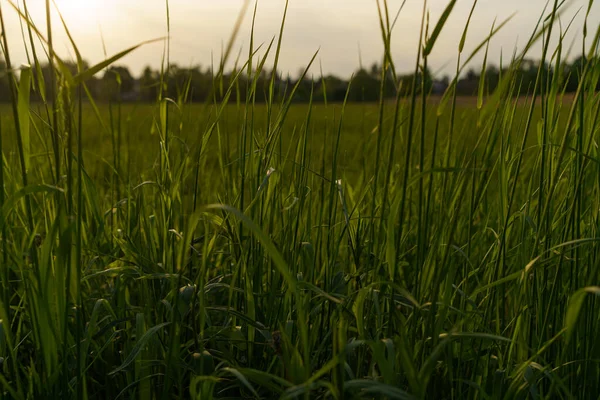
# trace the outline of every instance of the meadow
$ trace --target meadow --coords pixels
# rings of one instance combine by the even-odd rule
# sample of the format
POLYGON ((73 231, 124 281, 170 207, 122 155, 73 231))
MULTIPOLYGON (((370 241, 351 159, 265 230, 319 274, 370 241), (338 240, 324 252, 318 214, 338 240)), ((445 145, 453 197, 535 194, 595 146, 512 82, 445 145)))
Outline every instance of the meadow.
MULTIPOLYGON (((426 83, 413 80, 410 97, 382 98, 379 103, 331 103, 321 98, 295 105, 293 85, 277 95, 274 74, 265 93, 256 92, 256 81, 269 56, 277 66, 282 34, 262 56, 252 51, 233 77, 245 76, 245 97, 236 96, 238 79, 225 79, 223 71, 215 71, 215 95, 206 104, 188 104, 184 95, 170 99, 159 94, 154 104, 96 103, 85 86, 86 80, 127 53, 72 74, 53 50, 51 41, 23 14, 30 39, 40 37, 55 69, 49 81, 34 66, 14 74, 5 35, 1 46, 7 63, 12 103, 0 106, 0 235, 0 397, 8 399, 116 399, 233 398, 434 399, 596 398, 600 390, 600 320, 598 312, 600 245, 600 162, 598 146, 600 98, 596 92, 600 75, 597 32, 584 32, 585 62, 578 71, 565 71, 563 41, 551 48, 549 38, 564 34, 556 22, 562 3, 546 9, 523 52, 514 55, 495 91, 488 91, 482 79, 478 96, 468 100, 456 98, 456 78, 442 97, 421 96, 426 83), (544 43, 538 58, 553 66, 551 75, 541 62, 535 84, 523 98, 517 71, 535 42, 544 43), (580 77, 577 93, 565 95, 565 80, 576 72, 580 77), (30 101, 31 91, 39 93, 43 101, 30 101)), ((423 44, 414 71, 424 70, 455 1, 450 1, 445 13, 430 28, 423 16, 423 44)), ((390 16, 385 2, 379 3, 383 46, 381 81, 394 80, 390 16)), ((470 53, 461 41, 457 77, 474 54, 483 53, 496 30, 470 53)))

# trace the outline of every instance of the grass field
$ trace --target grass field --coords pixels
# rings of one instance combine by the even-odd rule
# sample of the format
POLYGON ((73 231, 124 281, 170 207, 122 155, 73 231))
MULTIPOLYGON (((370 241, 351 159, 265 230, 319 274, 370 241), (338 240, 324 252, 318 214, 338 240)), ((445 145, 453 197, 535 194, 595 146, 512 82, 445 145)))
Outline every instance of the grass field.
MULTIPOLYGON (((530 41, 545 40, 540 58, 557 67, 552 75, 539 71, 532 97, 520 97, 516 69, 527 53, 516 55, 496 91, 468 100, 454 97, 454 82, 442 98, 421 98, 416 80, 410 98, 384 99, 378 104, 292 104, 293 87, 277 98, 271 85, 266 104, 256 103, 252 83, 263 65, 261 57, 248 55, 248 97, 234 103, 235 84, 223 88, 222 100, 200 105, 159 97, 154 105, 97 104, 85 94, 86 71, 71 75, 46 43, 56 67, 46 102, 30 103, 31 84, 38 88, 43 77, 33 68, 9 75, 14 102, 0 107, 1 150, 0 191, 0 397, 20 399, 330 398, 430 399, 596 398, 600 390, 600 321, 598 310, 600 251, 600 160, 598 147, 600 98, 596 92, 600 71, 596 50, 599 35, 586 39, 590 49, 576 94, 563 94, 562 43, 555 50, 548 45, 560 7, 557 1, 530 41)), ((427 65, 427 58, 445 22, 444 15, 424 38, 416 70, 427 65)), ((392 25, 382 12, 382 40, 389 45, 392 25)), ((383 65, 393 69, 392 56, 386 52, 383 65)), ((4 55, 11 70, 7 41, 3 42, 4 55)), ((488 37, 476 51, 484 51, 488 37)), ((390 79, 385 67, 381 79, 390 79)))

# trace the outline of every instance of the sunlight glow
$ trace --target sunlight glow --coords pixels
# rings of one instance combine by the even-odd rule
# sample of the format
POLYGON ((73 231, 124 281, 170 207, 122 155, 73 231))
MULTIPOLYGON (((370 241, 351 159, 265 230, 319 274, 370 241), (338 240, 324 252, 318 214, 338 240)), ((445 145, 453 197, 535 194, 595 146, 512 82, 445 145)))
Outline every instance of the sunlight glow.
POLYGON ((112 1, 100 0, 55 0, 56 5, 70 30, 83 31, 97 30, 98 26, 104 18, 106 18, 112 5, 112 1))

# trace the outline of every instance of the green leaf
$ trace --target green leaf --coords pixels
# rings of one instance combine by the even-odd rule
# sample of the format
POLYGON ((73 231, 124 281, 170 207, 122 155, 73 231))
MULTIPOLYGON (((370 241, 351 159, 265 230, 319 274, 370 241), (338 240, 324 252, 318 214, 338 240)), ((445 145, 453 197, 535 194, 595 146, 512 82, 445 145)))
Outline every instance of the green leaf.
MULTIPOLYGON (((477 109, 481 109, 483 105, 483 99, 485 91, 485 84, 487 68, 487 63, 489 51, 489 40, 487 43, 482 66, 482 71, 480 75, 478 92, 477 105, 477 109)), ((490 36, 493 31, 495 24, 495 20, 490 33, 490 36)))
POLYGON ((459 45, 459 53, 463 53, 464 47, 466 40, 467 35, 469 26, 472 18, 472 16, 476 7, 478 0, 474 0, 469 16, 462 35, 459 45))
POLYGON ((291 383, 282 378, 272 374, 258 370, 246 368, 241 368, 237 370, 242 374, 248 379, 254 382, 260 386, 268 389, 276 393, 280 394, 286 389, 292 387, 291 383))
POLYGON ((12 396, 12 398, 20 400, 25 398, 11 386, 4 376, 4 375, 0 374, 0 383, 3 388, 12 396))
POLYGON ((167 108, 168 106, 167 99, 162 99, 160 103, 159 115, 160 117, 160 128, 161 130, 160 133, 165 136, 168 128, 167 125, 167 108))
POLYGON ((568 344, 572 338, 574 331, 575 325, 576 325, 583 302, 587 294, 593 294, 600 297, 600 287, 596 286, 591 287, 587 287, 579 290, 571 296, 567 310, 565 320, 565 324, 567 340, 568 344))
POLYGON ((112 64, 133 51, 146 44, 164 40, 164 38, 158 38, 151 40, 142 42, 119 53, 103 61, 76 75, 73 79, 75 85, 82 83, 94 76, 98 72, 112 64))
POLYGON ((232 368, 224 368, 223 371, 231 373, 233 375, 247 387, 252 393, 256 398, 260 398, 260 397, 252 385, 242 373, 236 369, 232 368))
POLYGON ((451 0, 450 2, 442 14, 435 27, 430 37, 427 41, 423 54, 424 57, 428 56, 431 52, 434 46, 436 41, 440 34, 457 1, 455 0, 451 0))
POLYGON ((303 288, 311 291, 337 304, 342 304, 343 300, 332 295, 328 293, 314 285, 308 282, 306 282, 300 281, 302 282, 298 282, 298 284, 299 288, 303 288))
POLYGON ((29 169, 30 163, 30 156, 31 152, 30 143, 30 96, 32 73, 30 66, 23 66, 21 69, 21 73, 19 82, 18 101, 18 115, 21 131, 21 135, 23 147, 23 154, 25 161, 26 169, 29 169))
POLYGON ((396 277, 397 255, 395 232, 395 226, 399 212, 401 203, 401 197, 399 196, 394 202, 390 210, 390 214, 388 218, 386 244, 386 257, 388 265, 389 278, 392 282, 396 277))
POLYGON ((89 348, 93 340, 94 335, 100 330, 99 321, 100 313, 104 308, 110 316, 115 320, 117 319, 115 314, 110 304, 107 300, 103 299, 98 299, 93 307, 92 311, 86 330, 85 334, 85 338, 81 344, 81 353, 84 355, 81 359, 81 366, 82 370, 85 370, 86 364, 89 348))
POLYGON ((415 397, 396 387, 375 381, 362 379, 346 381, 343 386, 345 391, 353 392, 360 391, 368 395, 379 395, 389 399, 404 400, 411 400, 415 397))
POLYGON ((55 2, 55 6, 66 33, 69 40, 75 52, 77 60, 78 67, 81 68, 83 65, 83 59, 79 50, 75 43, 75 42, 72 36, 64 19, 62 14, 55 2))
POLYGON ((467 59, 463 62, 459 72, 462 72, 464 69, 475 57, 487 44, 491 39, 493 37, 513 18, 515 14, 508 17, 493 30, 492 33, 482 40, 475 48, 470 54, 467 59))
POLYGON ((243 222, 246 227, 249 228, 263 246, 288 285, 293 292, 295 292, 297 285, 297 280, 290 272, 290 270, 285 260, 271 240, 253 221, 238 210, 226 205, 211 205, 204 208, 209 210, 213 209, 222 210, 234 215, 243 222))
POLYGON ((160 330, 166 326, 170 324, 170 322, 166 322, 155 326, 147 330, 145 334, 139 339, 134 347, 126 359, 121 366, 110 372, 109 371, 109 375, 113 375, 123 370, 135 360, 140 352, 141 352, 150 339, 160 330))
POLYGON ((0 217, 0 228, 2 227, 8 214, 22 198, 28 195, 36 193, 65 193, 62 189, 57 187, 44 184, 39 185, 30 185, 26 187, 21 189, 15 193, 5 201, 2 207, 0 217))
MULTIPOLYGON (((9 3, 13 9, 17 12, 19 16, 38 37, 44 44, 49 45, 47 40, 45 38, 37 28, 30 18, 22 12, 19 6, 15 4, 12 0, 8 0, 9 3)), ((59 68, 69 84, 73 84, 73 78, 67 67, 65 62, 53 52, 54 59, 59 64, 59 68)))

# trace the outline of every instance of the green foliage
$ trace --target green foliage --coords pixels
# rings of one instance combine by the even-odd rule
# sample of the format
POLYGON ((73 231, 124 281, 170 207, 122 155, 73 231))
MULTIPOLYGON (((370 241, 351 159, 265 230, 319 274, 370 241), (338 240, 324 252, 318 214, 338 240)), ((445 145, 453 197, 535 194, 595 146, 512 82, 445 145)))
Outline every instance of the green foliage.
MULTIPOLYGON (((482 83, 474 71, 461 78, 462 62, 441 101, 427 96, 433 84, 426 62, 455 2, 451 1, 429 37, 423 37, 413 75, 397 75, 391 54, 392 27, 387 5, 378 3, 385 51, 382 65, 359 71, 349 83, 331 76, 311 81, 303 70, 298 80, 285 80, 265 67, 270 51, 279 53, 284 29, 259 58, 254 47, 232 73, 211 72, 165 65, 163 74, 147 69, 139 82, 114 62, 133 47, 95 66, 65 63, 54 55, 51 38, 39 38, 52 63, 24 69, 16 78, 4 35, 3 47, 11 106, 0 106, 0 187, 0 398, 44 398, 188 398, 485 399, 594 397, 600 390, 598 294, 600 251, 600 159, 597 147, 600 110, 596 46, 573 67, 564 62, 560 39, 553 52, 552 27, 561 12, 558 0, 531 37, 528 50, 543 36, 542 62, 532 62, 527 50, 501 69, 485 64, 482 83), (466 78, 479 97, 465 100, 456 96, 466 78), (138 87, 144 104, 127 104, 127 93, 138 87)), ((468 56, 485 50, 497 27, 468 56)), ((29 20, 30 46, 39 46, 32 35, 42 35, 29 20)))

